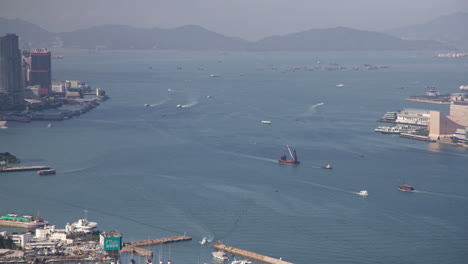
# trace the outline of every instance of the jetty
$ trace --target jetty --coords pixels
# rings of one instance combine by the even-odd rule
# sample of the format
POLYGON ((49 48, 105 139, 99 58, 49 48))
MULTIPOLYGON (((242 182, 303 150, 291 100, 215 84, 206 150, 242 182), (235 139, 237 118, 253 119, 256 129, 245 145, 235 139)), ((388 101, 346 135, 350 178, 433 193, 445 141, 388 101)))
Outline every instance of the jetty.
POLYGON ((177 242, 192 240, 192 238, 184 235, 184 236, 169 237, 165 238, 156 239, 140 241, 133 242, 127 243, 130 245, 138 247, 140 246, 144 246, 153 245, 170 243, 177 242))
POLYGON ((52 168, 49 166, 21 166, 19 167, 1 167, 0 169, 0 173, 5 172, 13 172, 26 171, 30 171, 47 170, 52 168))
POLYGON ((141 247, 141 246, 145 246, 170 243, 193 240, 192 239, 192 238, 184 235, 184 236, 169 237, 165 238, 147 240, 125 243, 124 247, 120 250, 121 254, 123 252, 132 252, 147 256, 152 256, 153 252, 149 250, 142 248, 141 247))
POLYGON ((232 254, 241 256, 254 260, 272 264, 293 264, 292 262, 288 262, 281 259, 278 259, 248 251, 236 248, 226 245, 219 243, 215 245, 214 244, 213 248, 227 252, 229 252, 232 254))
POLYGON ((127 252, 136 253, 142 255, 151 257, 153 256, 153 252, 149 250, 143 248, 137 247, 130 245, 126 245, 120 250, 121 254, 123 252, 127 252))

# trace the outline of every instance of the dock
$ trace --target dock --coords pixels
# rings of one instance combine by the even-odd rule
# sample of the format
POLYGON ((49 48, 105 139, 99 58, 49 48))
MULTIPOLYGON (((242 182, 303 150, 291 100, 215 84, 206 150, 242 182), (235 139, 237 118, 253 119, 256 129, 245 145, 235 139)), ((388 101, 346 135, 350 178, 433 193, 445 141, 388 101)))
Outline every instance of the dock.
POLYGON ((292 262, 288 262, 281 259, 278 259, 247 251, 222 244, 217 244, 213 246, 213 248, 227 252, 231 253, 232 254, 241 256, 254 260, 272 264, 293 264, 292 262))
POLYGON ((19 167, 4 167, 0 168, 0 173, 5 172, 13 172, 26 171, 30 171, 47 170, 52 168, 49 166, 21 166, 19 167))
POLYGON ((128 243, 129 245, 138 247, 143 246, 153 245, 171 243, 176 242, 187 241, 192 240, 192 238, 184 235, 184 236, 169 237, 165 238, 156 239, 140 241, 132 242, 128 243))
POLYGON ((127 243, 125 243, 124 247, 120 250, 121 254, 123 252, 131 252, 146 256, 152 256, 153 252, 149 250, 140 247, 143 246, 147 246, 161 244, 171 243, 192 240, 192 238, 184 235, 184 236, 169 237, 165 238, 155 239, 150 240, 138 241, 127 243))
POLYGON ((123 252, 128 252, 135 253, 146 256, 151 257, 153 256, 153 252, 149 250, 142 248, 130 245, 126 245, 120 250, 121 254, 123 252))

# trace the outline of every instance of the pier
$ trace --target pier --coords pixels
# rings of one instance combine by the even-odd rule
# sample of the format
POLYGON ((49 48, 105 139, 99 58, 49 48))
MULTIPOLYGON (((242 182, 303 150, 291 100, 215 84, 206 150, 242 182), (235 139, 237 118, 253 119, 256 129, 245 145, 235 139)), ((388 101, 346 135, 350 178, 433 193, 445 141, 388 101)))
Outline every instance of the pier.
POLYGON ((137 253, 141 255, 148 256, 153 256, 153 252, 149 250, 142 248, 141 247, 141 246, 145 246, 170 243, 193 240, 192 239, 192 238, 184 235, 184 236, 169 237, 165 238, 155 239, 150 240, 138 241, 127 243, 125 243, 125 246, 120 250, 121 254, 123 252, 132 252, 137 253))
POLYGON ((222 244, 217 244, 213 246, 213 248, 227 252, 237 255, 241 256, 254 260, 272 264, 293 264, 292 262, 288 262, 281 259, 278 259, 247 251, 222 244))
POLYGON ((49 166, 28 166, 26 167, 4 167, 0 168, 0 173, 5 172, 13 172, 26 171, 30 171, 47 170, 52 168, 49 166))
POLYGON ((153 252, 149 250, 142 248, 130 245, 126 245, 120 250, 121 254, 123 252, 131 252, 146 256, 151 257, 153 256, 153 252))
POLYGON ((177 242, 192 240, 192 238, 184 235, 184 236, 169 237, 165 238, 156 239, 140 241, 132 242, 128 243, 128 245, 139 247, 140 246, 144 246, 161 244, 177 242))

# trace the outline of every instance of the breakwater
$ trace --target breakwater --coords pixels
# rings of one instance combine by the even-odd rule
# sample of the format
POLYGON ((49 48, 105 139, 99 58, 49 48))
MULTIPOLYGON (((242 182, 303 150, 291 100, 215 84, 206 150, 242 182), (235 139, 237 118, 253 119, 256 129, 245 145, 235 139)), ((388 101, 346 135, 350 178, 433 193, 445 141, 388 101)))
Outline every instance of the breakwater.
POLYGON ((267 256, 266 256, 252 252, 232 247, 227 245, 221 244, 217 244, 213 246, 213 248, 227 252, 237 255, 249 258, 250 259, 272 264, 293 264, 292 262, 288 262, 281 259, 274 258, 267 256))

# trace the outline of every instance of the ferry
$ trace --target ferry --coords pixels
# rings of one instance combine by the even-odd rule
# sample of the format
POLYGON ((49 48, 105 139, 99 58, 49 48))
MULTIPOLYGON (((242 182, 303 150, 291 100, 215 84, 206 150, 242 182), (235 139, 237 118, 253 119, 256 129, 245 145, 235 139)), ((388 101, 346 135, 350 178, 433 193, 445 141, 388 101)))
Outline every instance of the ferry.
POLYGON ((215 251, 217 252, 212 252, 213 257, 220 260, 228 260, 228 256, 227 255, 224 251, 215 251))
POLYGON ((468 85, 463 85, 459 86, 460 91, 461 90, 465 90, 468 91, 468 85))
POLYGON ((412 186, 405 184, 399 184, 398 186, 398 190, 403 191, 405 191, 410 192, 415 190, 416 189, 412 186))
POLYGON ((415 129, 414 129, 409 126, 396 126, 392 127, 386 126, 380 126, 373 130, 376 132, 379 132, 383 134, 396 134, 407 133, 411 133, 415 131, 415 129))
POLYGON ((279 163, 284 164, 296 165, 300 163, 297 158, 297 155, 296 150, 291 151, 291 150, 287 144, 287 147, 292 159, 290 160, 287 159, 287 155, 281 155, 279 160, 278 161, 279 163))
POLYGON ((5 216, 1 216, 0 221, 0 226, 12 227, 17 228, 25 228, 30 229, 37 228, 45 226, 48 222, 43 220, 43 219, 38 216, 19 216, 16 214, 9 214, 5 216))
POLYGON ((48 169, 44 170, 40 170, 36 173, 39 175, 52 175, 56 174, 56 170, 54 169, 48 169))

